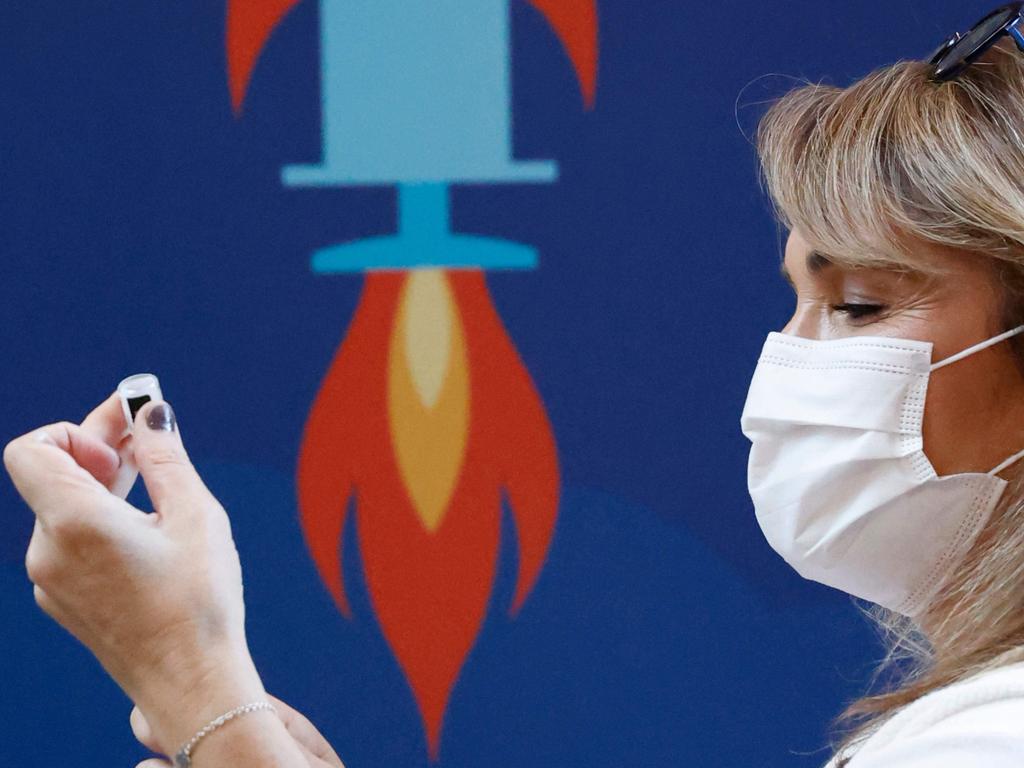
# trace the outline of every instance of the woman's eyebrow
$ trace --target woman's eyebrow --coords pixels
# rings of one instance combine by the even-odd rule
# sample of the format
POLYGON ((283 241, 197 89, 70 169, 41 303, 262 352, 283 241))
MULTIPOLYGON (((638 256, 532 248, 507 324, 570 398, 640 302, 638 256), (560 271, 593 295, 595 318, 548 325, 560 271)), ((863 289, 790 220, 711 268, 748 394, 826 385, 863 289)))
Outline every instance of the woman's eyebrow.
POLYGON ((806 257, 806 265, 809 272, 813 274, 817 274, 826 268, 832 266, 832 261, 828 256, 817 251, 813 251, 806 257))
MULTIPOLYGON (((806 258, 806 264, 808 272, 812 274, 817 274, 826 268, 832 266, 833 262, 826 255, 816 251, 812 251, 806 258)), ((780 264, 780 273, 785 280, 795 289, 795 285, 790 273, 783 260, 780 264)))

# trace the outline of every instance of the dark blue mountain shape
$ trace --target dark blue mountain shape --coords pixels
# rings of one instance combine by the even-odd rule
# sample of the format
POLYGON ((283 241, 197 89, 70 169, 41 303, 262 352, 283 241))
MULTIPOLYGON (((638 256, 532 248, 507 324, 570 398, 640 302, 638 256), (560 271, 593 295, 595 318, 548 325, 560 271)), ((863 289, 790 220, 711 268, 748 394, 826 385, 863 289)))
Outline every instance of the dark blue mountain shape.
MULTIPOLYGON (((445 720, 440 763, 445 768, 491 768, 532 766, 766 768, 822 765, 828 720, 863 686, 874 649, 868 625, 846 601, 778 610, 681 526, 597 489, 565 488, 558 525, 545 571, 518 619, 507 618, 516 564, 512 522, 506 511, 499 571, 486 623, 456 685, 445 720)), ((264 467, 202 461, 198 469, 230 513, 244 568, 251 647, 269 690, 305 712, 320 727, 350 768, 411 768, 428 765, 422 732, 411 694, 377 627, 364 588, 352 524, 346 534, 346 580, 356 620, 348 623, 336 611, 307 556, 299 533, 292 478, 264 467)), ((6 682, 0 715, 8 724, 0 755, 2 765, 49 765, 73 755, 80 766, 130 765, 145 752, 133 743, 126 723, 130 705, 81 647, 37 610, 22 569, 5 564, 0 677, 6 682)), ((140 484, 130 500, 149 508, 140 484)))

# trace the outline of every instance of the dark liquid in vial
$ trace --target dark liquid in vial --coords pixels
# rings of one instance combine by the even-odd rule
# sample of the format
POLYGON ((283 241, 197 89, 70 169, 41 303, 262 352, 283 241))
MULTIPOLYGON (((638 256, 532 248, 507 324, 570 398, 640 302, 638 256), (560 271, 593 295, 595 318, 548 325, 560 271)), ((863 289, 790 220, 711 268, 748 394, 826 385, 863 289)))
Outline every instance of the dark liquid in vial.
POLYGON ((143 395, 141 396, 127 399, 133 423, 138 412, 145 403, 151 400, 150 395, 143 395))

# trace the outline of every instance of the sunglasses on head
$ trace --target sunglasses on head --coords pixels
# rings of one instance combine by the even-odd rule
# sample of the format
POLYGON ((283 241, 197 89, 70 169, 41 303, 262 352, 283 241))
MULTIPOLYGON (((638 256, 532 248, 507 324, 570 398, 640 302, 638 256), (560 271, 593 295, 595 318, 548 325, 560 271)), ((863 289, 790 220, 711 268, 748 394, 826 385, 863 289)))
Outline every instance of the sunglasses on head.
POLYGON ((929 63, 935 66, 930 78, 934 81, 942 82, 954 79, 1006 34, 1012 36, 1019 48, 1024 52, 1024 17, 1022 13, 1024 2, 1016 2, 1001 7, 991 12, 978 22, 966 33, 956 33, 940 46, 931 57, 929 63))

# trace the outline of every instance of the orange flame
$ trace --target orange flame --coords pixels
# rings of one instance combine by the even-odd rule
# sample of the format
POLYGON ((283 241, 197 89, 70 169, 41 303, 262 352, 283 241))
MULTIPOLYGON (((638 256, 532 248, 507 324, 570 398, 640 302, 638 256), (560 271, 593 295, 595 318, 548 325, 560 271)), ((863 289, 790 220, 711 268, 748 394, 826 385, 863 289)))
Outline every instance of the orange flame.
POLYGON ((543 405, 492 304, 482 271, 370 272, 348 335, 332 362, 307 421, 299 455, 297 483, 303 533, 320 575, 344 616, 352 617, 342 577, 341 540, 350 501, 354 501, 357 535, 369 594, 384 634, 412 688, 424 726, 431 760, 437 760, 444 714, 453 685, 481 627, 494 580, 499 543, 502 490, 506 495, 518 530, 519 568, 510 615, 516 615, 540 574, 554 530, 560 482, 555 443, 543 405), (429 349, 441 350, 430 359, 429 349))
MULTIPOLYGON (((255 66, 272 33, 300 0, 227 0, 226 46, 228 75, 232 104, 236 114, 240 113, 255 66)), ((596 0, 527 0, 542 13, 554 29, 567 52, 575 70, 588 110, 594 106, 598 59, 598 30, 596 0)))

